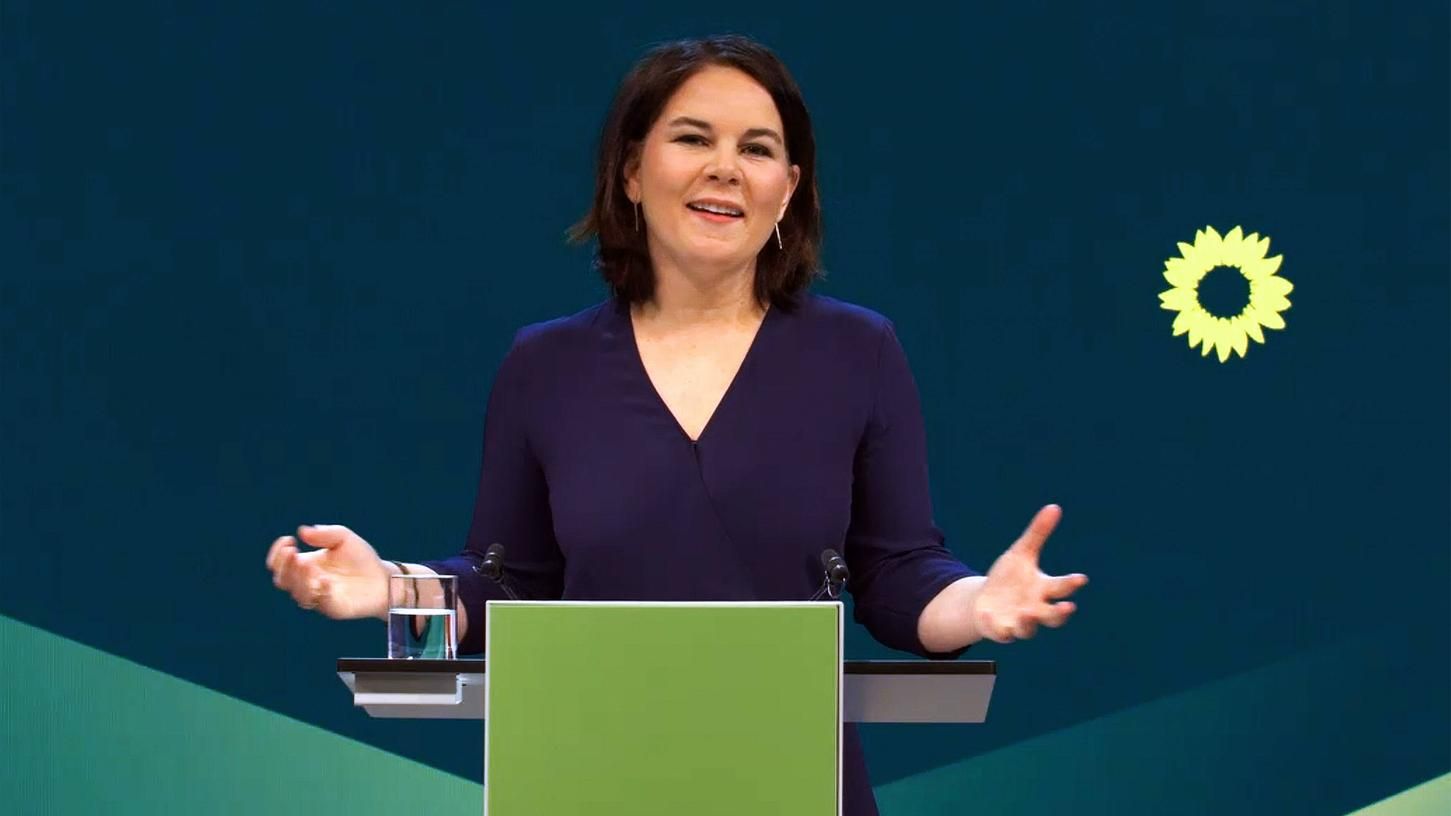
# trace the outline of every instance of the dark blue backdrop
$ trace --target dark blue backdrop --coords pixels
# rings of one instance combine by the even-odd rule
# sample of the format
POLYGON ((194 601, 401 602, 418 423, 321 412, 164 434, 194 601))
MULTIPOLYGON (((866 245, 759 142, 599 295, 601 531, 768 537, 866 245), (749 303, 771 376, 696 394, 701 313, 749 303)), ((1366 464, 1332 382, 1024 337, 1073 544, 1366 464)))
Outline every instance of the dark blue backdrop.
MULTIPOLYGON (((825 292, 879 310, 895 320, 923 392, 939 521, 960 557, 984 568, 1044 502, 1061 502, 1066 518, 1045 552, 1045 567, 1093 576, 1073 625, 1025 644, 973 650, 1003 663, 991 723, 976 729, 876 728, 866 736, 877 783, 1023 741, 1362 634, 1408 661, 1405 673, 1364 684, 1365 696, 1414 699, 1416 713, 1389 747, 1353 754, 1354 782, 1295 792, 1316 812, 1341 812, 1448 771, 1451 616, 1448 606, 1448 24, 1445 4, 1022 4, 836 11, 781 7, 742 11, 437 3, 94 4, 11 0, 0 9, 1 390, 0 613, 477 780, 482 761, 477 724, 371 721, 352 708, 330 671, 336 656, 381 654, 384 634, 377 622, 331 623, 303 615, 271 587, 261 561, 271 539, 304 522, 346 522, 392 558, 423 559, 460 547, 471 509, 484 402, 494 368, 519 325, 576 310, 604 296, 584 250, 561 240, 590 197, 594 137, 616 80, 651 42, 730 29, 761 37, 791 65, 816 119, 827 227, 825 292), (1266 234, 1295 287, 1285 329, 1225 365, 1189 350, 1158 303, 1164 261, 1206 225, 1266 234)), ((852 656, 885 654, 853 629, 852 656)))

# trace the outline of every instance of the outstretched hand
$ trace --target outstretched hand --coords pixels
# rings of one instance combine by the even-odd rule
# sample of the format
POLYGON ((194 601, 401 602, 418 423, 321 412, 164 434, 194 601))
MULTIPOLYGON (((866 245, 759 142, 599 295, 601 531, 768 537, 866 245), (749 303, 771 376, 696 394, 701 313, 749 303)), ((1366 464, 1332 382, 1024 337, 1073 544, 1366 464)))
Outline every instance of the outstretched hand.
POLYGON ((1049 576, 1039 569, 1039 560, 1044 543, 1056 526, 1062 514, 1060 506, 1049 504, 1039 511, 1019 538, 991 566, 973 604, 972 619, 978 633, 984 638, 1001 643, 1033 637, 1039 625, 1061 627, 1077 608, 1073 602, 1063 600, 1087 583, 1087 575, 1076 573, 1064 576, 1049 576))
POLYGON ((284 536, 275 540, 266 557, 266 567, 272 573, 274 585, 289 594, 300 607, 318 612, 332 619, 345 619, 386 616, 389 569, 368 542, 343 525, 313 525, 300 527, 297 537, 284 536), (298 541, 315 549, 299 553, 298 541))

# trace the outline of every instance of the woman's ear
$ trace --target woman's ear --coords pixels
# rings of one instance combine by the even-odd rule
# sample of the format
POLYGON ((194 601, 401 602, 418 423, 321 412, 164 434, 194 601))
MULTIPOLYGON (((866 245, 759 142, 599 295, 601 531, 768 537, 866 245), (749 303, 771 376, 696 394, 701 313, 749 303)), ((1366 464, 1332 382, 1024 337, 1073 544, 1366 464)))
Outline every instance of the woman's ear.
POLYGON ((632 203, 639 203, 641 199, 639 178, 640 162, 640 143, 633 142, 627 147, 625 159, 622 166, 622 173, 625 185, 626 195, 632 203))
POLYGON ((801 173, 799 166, 794 164, 790 166, 788 190, 781 206, 777 221, 783 219, 799 182, 801 173))

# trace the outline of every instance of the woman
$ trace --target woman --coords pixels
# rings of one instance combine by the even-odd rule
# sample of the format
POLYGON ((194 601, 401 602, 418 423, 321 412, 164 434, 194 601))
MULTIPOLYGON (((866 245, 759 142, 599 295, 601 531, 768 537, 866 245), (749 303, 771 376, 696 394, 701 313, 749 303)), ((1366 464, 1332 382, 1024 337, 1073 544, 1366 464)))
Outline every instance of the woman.
MULTIPOLYGON (((1001 642, 1032 636, 1039 625, 1060 626, 1075 609, 1065 598, 1086 582, 1084 575, 1049 577, 1037 568, 1038 553, 1060 516, 1057 506, 1044 507, 984 577, 953 559, 931 517, 922 417, 913 380, 890 323, 875 313, 805 291, 817 272, 821 228, 811 121, 795 82, 771 52, 745 38, 727 37, 667 44, 649 53, 624 80, 604 127, 593 208, 573 232, 576 239, 598 238, 598 265, 613 297, 579 314, 523 329, 501 365, 489 400, 480 485, 466 551, 450 559, 408 565, 382 560, 367 542, 343 526, 304 527, 298 536, 315 550, 300 554, 292 536, 277 539, 266 559, 276 584, 303 606, 333 618, 386 617, 386 578, 399 571, 459 575, 461 654, 483 651, 483 603, 501 592, 475 569, 490 543, 504 543, 509 580, 527 598, 601 600, 802 600, 821 584, 821 551, 839 547, 850 567, 856 618, 887 646, 929 657, 953 657, 981 637, 1001 642)), ((848 728, 844 759, 844 812, 868 815, 876 811, 855 729, 848 728)))

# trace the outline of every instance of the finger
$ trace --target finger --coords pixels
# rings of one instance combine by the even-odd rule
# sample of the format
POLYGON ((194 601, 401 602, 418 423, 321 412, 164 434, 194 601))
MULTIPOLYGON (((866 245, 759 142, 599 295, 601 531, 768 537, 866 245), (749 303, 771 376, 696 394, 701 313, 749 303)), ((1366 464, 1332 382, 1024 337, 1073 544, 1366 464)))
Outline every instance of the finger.
POLYGON ((1082 574, 1074 574, 1050 579, 1049 580, 1044 594, 1046 598, 1055 600, 1068 597, 1080 588, 1087 584, 1088 580, 1087 576, 1082 574))
POLYGON ((328 525, 306 525, 299 527, 298 532, 300 538, 309 545, 317 548, 328 549, 334 548, 345 542, 352 533, 350 529, 342 525, 328 525))
POLYGON ((1048 537, 1052 533, 1061 517, 1061 508, 1055 504, 1050 504, 1039 510, 1014 545, 1014 547, 1036 559, 1041 552, 1044 543, 1048 537))
POLYGON ((325 575, 318 580, 316 600, 320 610, 330 616, 339 610, 333 596, 334 584, 332 579, 325 575))
POLYGON ((1076 605, 1071 602, 1060 602, 1053 604, 1044 604, 1036 613, 1036 617, 1041 624, 1052 628, 1057 628, 1062 626, 1076 610, 1076 605))
POLYGON ((303 553, 298 555, 293 568, 294 580, 297 584, 303 587, 316 587, 321 574, 321 568, 316 558, 312 556, 316 553, 303 553))
POLYGON ((297 564, 290 573, 291 593, 297 603, 305 608, 312 608, 317 605, 320 593, 317 569, 299 558, 297 564))
POLYGON ((979 636, 984 639, 996 642, 1000 642, 997 631, 993 624, 993 617, 980 609, 976 609, 972 616, 972 621, 976 629, 979 636))
POLYGON ((290 536, 283 536, 276 539, 270 547, 265 561, 266 567, 269 571, 275 570, 275 562, 281 550, 284 546, 295 546, 294 539, 290 536))
POLYGON ((1023 608, 1002 614, 999 618, 999 626, 1010 639, 1016 640, 1031 637, 1036 628, 1036 622, 1033 617, 1033 610, 1029 608, 1023 608))
POLYGON ((274 577, 274 584, 285 591, 292 592, 295 588, 296 582, 295 578, 299 555, 295 548, 288 547, 279 557, 279 567, 274 577))
POLYGON ((1011 643, 1014 638, 1009 621, 1002 620, 999 615, 988 613, 980 613, 977 619, 977 627, 982 637, 997 643, 1011 643))

